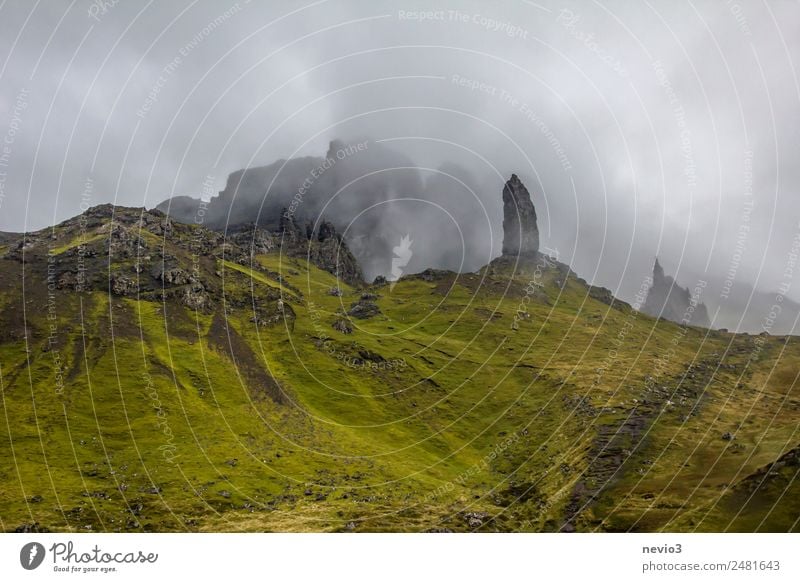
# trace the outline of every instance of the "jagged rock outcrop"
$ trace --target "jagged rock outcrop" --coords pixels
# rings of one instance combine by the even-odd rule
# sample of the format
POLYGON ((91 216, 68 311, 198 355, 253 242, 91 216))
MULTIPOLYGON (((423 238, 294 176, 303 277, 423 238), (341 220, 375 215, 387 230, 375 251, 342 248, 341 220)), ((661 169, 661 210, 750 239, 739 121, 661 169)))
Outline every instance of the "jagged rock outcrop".
POLYGON ((250 223, 240 231, 230 233, 229 240, 239 246, 250 250, 250 260, 244 262, 251 263, 253 254, 281 253, 286 256, 308 260, 317 267, 333 274, 346 283, 353 285, 363 284, 363 275, 356 259, 332 223, 322 220, 316 227, 311 223, 302 223, 284 208, 276 220, 277 230, 270 231, 250 223))
POLYGON ((151 272, 152 276, 157 280, 167 285, 187 285, 190 281, 190 274, 186 271, 174 265, 170 265, 163 262, 161 262, 154 265, 151 272))
POLYGON ((710 325, 707 308, 699 299, 699 291, 694 295, 686 288, 679 286, 673 277, 665 274, 662 266, 656 257, 653 270, 652 283, 645 302, 642 308, 643 312, 654 317, 660 317, 677 323, 705 327, 710 325))
POLYGON ((338 234, 333 223, 323 219, 316 225, 310 222, 303 225, 291 214, 284 209, 281 213, 279 221, 279 229, 273 237, 281 252, 288 256, 307 259, 317 267, 333 274, 338 278, 351 285, 358 285, 364 282, 363 275, 357 260, 348 247, 342 236, 338 234))
POLYGON ((503 228, 504 236, 502 250, 502 254, 508 256, 522 256, 535 255, 539 248, 539 234, 536 213, 529 192, 516 174, 512 174, 511 178, 507 181, 503 190, 503 228))
POLYGON ((323 221, 316 233, 311 233, 310 259, 317 267, 332 273, 342 280, 352 285, 360 285, 364 279, 358 262, 347 246, 344 240, 336 231, 332 223, 323 221))
POLYGON ((290 244, 300 243, 309 239, 307 229, 301 226, 293 214, 290 214, 285 207, 281 212, 278 225, 278 234, 280 238, 280 244, 284 246, 290 244))

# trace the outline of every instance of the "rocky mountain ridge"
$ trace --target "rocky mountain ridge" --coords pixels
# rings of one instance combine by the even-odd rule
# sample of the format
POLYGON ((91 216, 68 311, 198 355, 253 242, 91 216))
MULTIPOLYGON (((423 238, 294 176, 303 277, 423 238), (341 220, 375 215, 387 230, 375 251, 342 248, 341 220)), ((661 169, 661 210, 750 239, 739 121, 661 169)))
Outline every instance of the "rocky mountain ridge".
POLYGON ((310 224, 301 227, 295 220, 289 220, 277 231, 269 231, 253 225, 225 234, 198 225, 178 222, 157 209, 129 208, 105 204, 90 208, 83 214, 41 231, 7 236, 0 247, 0 258, 23 263, 29 271, 38 272, 56 289, 83 292, 106 290, 117 296, 156 300, 177 297, 188 307, 207 310, 215 297, 221 296, 223 283, 219 266, 220 261, 246 266, 263 272, 280 284, 280 277, 263 268, 254 259, 256 255, 277 252, 289 258, 301 257, 349 284, 361 284, 362 276, 357 263, 333 225, 323 220, 315 230, 310 224))
POLYGON ((678 323, 703 327, 709 327, 710 323, 707 307, 700 300, 706 283, 700 280, 692 290, 682 287, 670 276, 665 274, 662 266, 656 257, 654 264, 651 284, 644 304, 641 308, 643 312, 654 317, 660 317, 678 323))

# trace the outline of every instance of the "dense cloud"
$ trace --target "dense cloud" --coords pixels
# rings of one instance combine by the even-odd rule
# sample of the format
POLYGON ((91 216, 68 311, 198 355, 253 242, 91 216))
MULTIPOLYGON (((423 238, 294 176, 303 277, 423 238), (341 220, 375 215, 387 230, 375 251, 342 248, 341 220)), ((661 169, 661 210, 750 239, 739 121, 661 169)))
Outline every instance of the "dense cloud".
MULTIPOLYGON (((437 266, 471 269, 499 252, 502 184, 514 171, 533 193, 543 243, 584 277, 630 300, 650 273, 654 256, 686 287, 708 279, 706 300, 711 318, 735 296, 745 307, 753 285, 769 300, 778 294, 800 298, 792 257, 800 222, 797 155, 800 89, 794 65, 800 42, 800 8, 795 3, 555 2, 280 2, 262 3, 176 2, 143 5, 121 2, 39 3, 5 2, 0 13, 0 139, 6 142, 0 161, 0 230, 38 229, 78 213, 83 206, 104 202, 151 207, 172 195, 208 196, 225 189, 230 172, 293 158, 321 159, 334 138, 348 144, 369 140, 369 155, 349 157, 346 186, 331 214, 361 208, 366 194, 393 208, 390 217, 367 211, 349 234, 355 245, 364 231, 379 227, 388 252, 405 234, 414 240, 409 270, 437 266), (373 172, 384 160, 388 168, 372 176, 359 176, 359 162, 373 172)), ((344 178, 338 170, 320 177, 317 190, 344 178)), ((380 272, 382 265, 365 265, 365 272, 380 272)), ((294 164, 288 168, 301 174, 309 170, 294 164)))

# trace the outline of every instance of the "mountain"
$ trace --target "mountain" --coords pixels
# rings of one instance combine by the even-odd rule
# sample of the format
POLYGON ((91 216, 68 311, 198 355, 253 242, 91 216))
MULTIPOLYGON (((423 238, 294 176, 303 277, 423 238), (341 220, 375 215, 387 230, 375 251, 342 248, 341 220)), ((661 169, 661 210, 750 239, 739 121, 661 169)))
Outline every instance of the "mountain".
POLYGON ((693 271, 683 266, 675 277, 685 282, 692 282, 692 294, 697 294, 697 300, 705 306, 709 322, 709 327, 743 333, 759 334, 765 332, 775 335, 797 335, 800 328, 800 305, 787 294, 789 287, 769 289, 764 283, 766 290, 755 288, 742 277, 737 277, 735 271, 722 275, 711 271, 701 272, 693 271))
POLYGON ((540 252, 508 252, 471 274, 432 269, 368 285, 350 269, 347 246, 332 224, 306 225, 287 209, 261 224, 223 233, 195 224, 182 224, 155 210, 102 206, 44 231, 10 236, 0 244, 0 464, 0 527, 14 531, 797 531, 800 509, 795 449, 798 445, 800 343, 794 338, 724 333, 652 318, 582 280, 567 266, 540 252))
POLYGON ((755 289, 744 281, 737 280, 732 282, 709 276, 703 295, 704 302, 713 318, 712 327, 723 328, 736 332, 761 333, 765 331, 775 335, 799 334, 800 330, 800 305, 778 290, 767 292, 755 289))
POLYGON ((189 196, 175 196, 157 205, 156 209, 168 215, 175 220, 181 222, 190 224, 203 222, 207 205, 200 199, 193 198, 189 196))
MULTIPOLYGON (((227 227, 235 228, 245 224, 255 223, 268 229, 277 229, 281 209, 290 207, 293 195, 300 189, 307 178, 320 171, 325 163, 325 157, 303 157, 289 160, 278 160, 267 166, 239 170, 229 175, 225 189, 207 203, 203 219, 203 225, 216 230, 223 230, 227 227)), ((161 202, 156 208, 168 214, 178 221, 190 223, 195 222, 196 210, 202 201, 188 196, 177 196, 161 202)), ((320 208, 315 197, 309 194, 308 199, 313 200, 313 207, 297 205, 298 220, 318 215, 320 208)))
POLYGON ((453 163, 447 163, 437 168, 421 168, 405 155, 381 143, 368 140, 349 142, 332 140, 324 156, 310 156, 277 161, 269 165, 239 170, 229 175, 225 188, 207 202, 181 195, 164 201, 156 207, 178 221, 193 224, 199 222, 213 230, 239 229, 252 223, 269 230, 276 230, 281 212, 286 210, 301 223, 325 219, 336 227, 357 259, 365 277, 372 281, 376 276, 390 277, 394 248, 404 239, 416 241, 405 273, 419 272, 429 267, 467 272, 478 270, 498 254, 499 242, 492 239, 492 227, 497 216, 494 211, 497 198, 496 191, 489 190, 466 169, 453 163))
MULTIPOLYGON (((224 190, 204 205, 202 224, 214 230, 239 229, 252 223, 269 230, 277 230, 280 216, 286 211, 301 224, 323 218, 345 232, 349 246, 371 279, 379 274, 386 275, 388 271, 375 266, 376 261, 387 263, 391 256, 391 241, 400 236, 391 227, 390 205, 381 204, 403 193, 418 194, 423 191, 423 182, 408 158, 378 143, 367 141, 348 143, 333 139, 324 157, 309 156, 276 161, 269 165, 239 170, 229 175, 224 190), (393 172, 385 168, 400 168, 393 172)), ((190 223, 197 222, 196 210, 202 202, 198 199, 181 196, 160 202, 157 208, 179 221, 190 223)))
POLYGON ((657 258, 654 264, 652 279, 642 310, 645 313, 654 317, 661 317, 673 322, 706 327, 710 325, 707 308, 699 299, 705 285, 700 283, 693 291, 679 286, 671 276, 665 274, 657 258))

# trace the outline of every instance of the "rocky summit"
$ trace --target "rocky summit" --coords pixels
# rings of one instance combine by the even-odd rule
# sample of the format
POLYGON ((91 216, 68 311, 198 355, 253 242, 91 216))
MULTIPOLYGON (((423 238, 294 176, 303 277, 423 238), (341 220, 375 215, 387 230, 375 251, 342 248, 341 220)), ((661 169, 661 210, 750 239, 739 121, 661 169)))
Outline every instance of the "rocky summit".
POLYGON ((511 178, 506 183, 502 193, 503 206, 503 230, 504 236, 502 250, 503 255, 510 256, 522 256, 533 255, 539 251, 539 234, 535 209, 528 191, 516 174, 512 174, 511 178))

